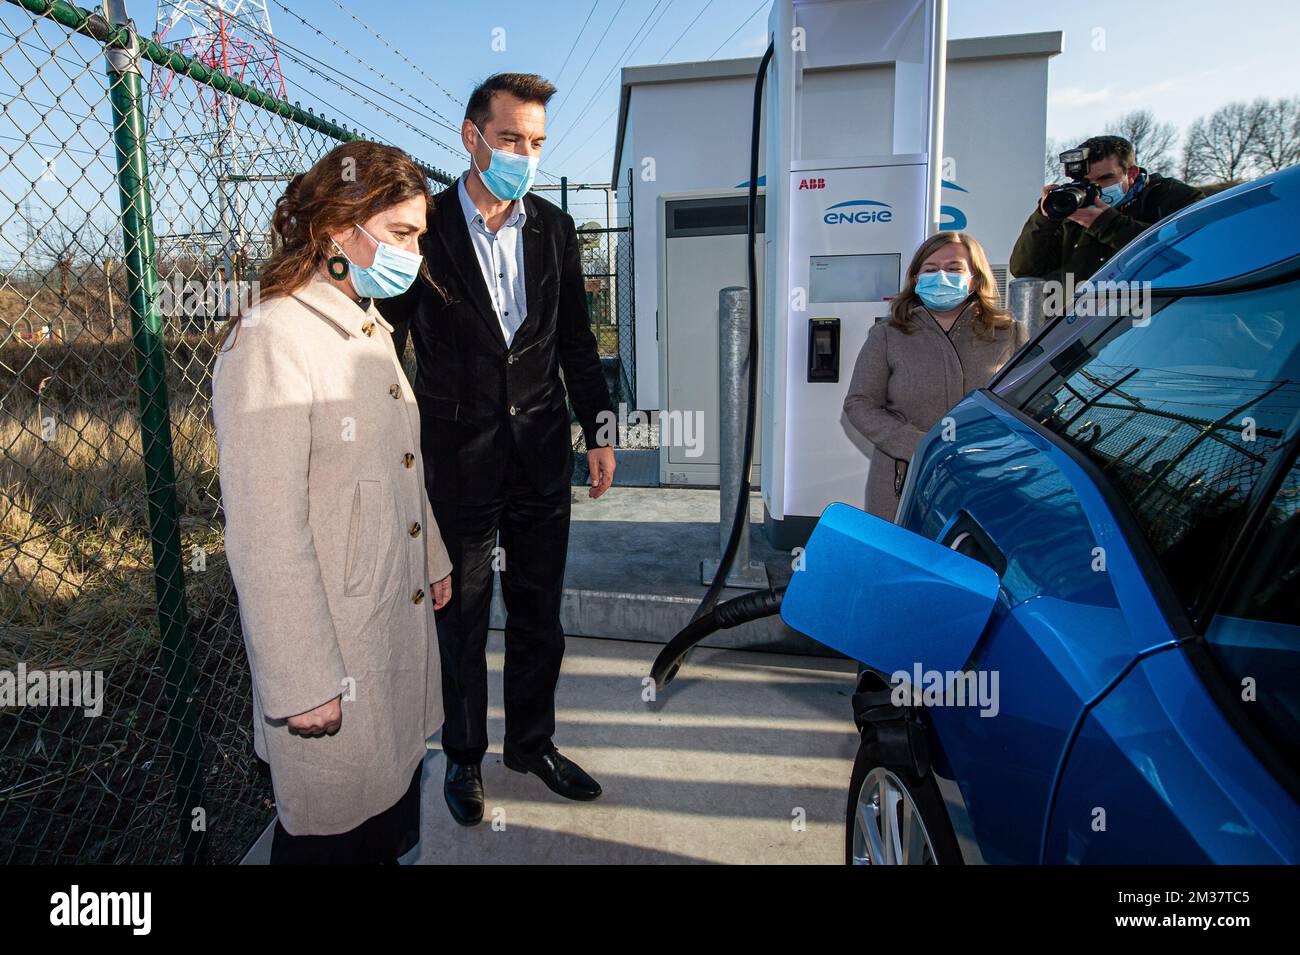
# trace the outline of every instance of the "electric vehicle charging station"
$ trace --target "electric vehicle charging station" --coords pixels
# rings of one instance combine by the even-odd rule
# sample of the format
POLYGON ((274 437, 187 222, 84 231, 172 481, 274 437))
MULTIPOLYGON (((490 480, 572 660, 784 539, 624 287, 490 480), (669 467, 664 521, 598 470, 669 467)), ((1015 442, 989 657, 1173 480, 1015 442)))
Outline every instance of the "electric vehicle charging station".
POLYGON ((872 325, 888 315, 889 299, 898 292, 907 263, 920 241, 939 228, 946 35, 946 0, 776 0, 768 24, 775 48, 766 93, 767 154, 762 381, 761 472, 766 534, 774 545, 785 550, 804 543, 825 506, 837 501, 863 506, 869 447, 841 412, 853 366, 872 325))
POLYGON ((660 652, 650 672, 659 688, 672 681, 690 649, 711 631, 779 612, 785 588, 768 589, 716 604, 748 522, 749 470, 758 430, 753 398, 762 379, 762 491, 765 527, 772 543, 783 550, 804 544, 825 507, 837 501, 858 505, 865 496, 866 450, 841 411, 852 367, 872 325, 885 317, 916 245, 939 228, 946 45, 946 0, 775 0, 769 20, 770 42, 755 79, 747 219, 748 286, 758 288, 757 203, 760 122, 767 122, 764 310, 760 323, 755 295, 751 295, 750 392, 739 496, 729 539, 711 585, 692 619, 660 652), (762 339, 762 366, 753 360, 762 339))

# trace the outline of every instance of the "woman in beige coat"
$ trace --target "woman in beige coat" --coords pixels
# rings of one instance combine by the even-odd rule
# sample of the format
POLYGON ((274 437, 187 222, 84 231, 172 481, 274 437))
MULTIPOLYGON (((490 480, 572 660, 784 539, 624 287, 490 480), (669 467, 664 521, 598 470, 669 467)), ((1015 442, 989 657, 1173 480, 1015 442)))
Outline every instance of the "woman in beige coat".
POLYGON ((338 146, 306 173, 295 177, 276 207, 272 228, 276 249, 260 273, 259 303, 226 327, 213 372, 213 407, 225 519, 225 541, 251 670, 255 751, 269 763, 278 813, 271 862, 393 862, 418 840, 420 773, 427 740, 442 724, 440 665, 433 611, 450 599, 450 562, 426 497, 416 400, 373 299, 409 288, 420 264, 416 241, 426 228, 428 196, 424 175, 401 150, 364 141, 338 146))
POLYGON ((982 388, 1025 341, 1024 326, 1011 320, 998 304, 998 291, 985 255, 977 240, 962 232, 940 232, 923 242, 911 260, 902 292, 892 300, 889 319, 873 325, 857 360, 843 408, 848 420, 874 445, 867 477, 866 510, 893 522, 909 462, 922 436, 971 390, 982 388))

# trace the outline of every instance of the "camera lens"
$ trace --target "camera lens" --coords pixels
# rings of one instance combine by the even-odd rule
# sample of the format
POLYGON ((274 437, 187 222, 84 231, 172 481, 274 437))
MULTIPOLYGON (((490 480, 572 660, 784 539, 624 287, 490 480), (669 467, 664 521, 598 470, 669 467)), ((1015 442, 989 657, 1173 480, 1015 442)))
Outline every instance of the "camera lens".
POLYGON ((1043 209, 1048 218, 1058 221, 1066 219, 1084 205, 1087 200, 1087 190, 1077 185, 1068 184, 1049 191, 1043 201, 1043 209))

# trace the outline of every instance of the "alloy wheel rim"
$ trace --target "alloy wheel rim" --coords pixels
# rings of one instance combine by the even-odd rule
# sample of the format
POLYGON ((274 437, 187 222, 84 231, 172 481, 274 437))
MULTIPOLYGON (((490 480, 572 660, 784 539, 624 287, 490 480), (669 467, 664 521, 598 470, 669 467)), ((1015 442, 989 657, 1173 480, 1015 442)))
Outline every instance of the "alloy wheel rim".
POLYGON ((882 767, 876 767, 867 774, 857 796, 853 832, 853 865, 928 865, 937 863, 932 842, 909 790, 895 774, 882 767))

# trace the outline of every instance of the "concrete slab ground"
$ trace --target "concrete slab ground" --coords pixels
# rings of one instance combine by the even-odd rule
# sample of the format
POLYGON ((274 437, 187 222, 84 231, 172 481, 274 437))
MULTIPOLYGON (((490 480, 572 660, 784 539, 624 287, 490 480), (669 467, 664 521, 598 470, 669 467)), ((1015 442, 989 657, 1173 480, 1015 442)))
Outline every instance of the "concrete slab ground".
MULTIPOLYGON (((570 637, 557 694, 557 746, 597 778, 605 792, 593 803, 573 803, 552 794, 536 777, 507 771, 500 758, 504 725, 501 698, 502 634, 494 631, 489 642, 489 732, 492 745, 483 765, 487 812, 483 824, 466 830, 453 822, 442 798, 444 755, 432 742, 423 777, 421 843, 404 862, 423 864, 470 863, 841 863, 844 807, 857 738, 849 710, 856 666, 843 659, 699 648, 676 680, 655 702, 643 702, 643 680, 659 646, 647 643, 570 637)), ((263 864, 269 856, 269 835, 244 860, 263 864)))
MULTIPOLYGON (((700 560, 720 556, 719 495, 717 489, 669 487, 648 488, 619 486, 617 470, 614 486, 597 500, 589 498, 585 487, 572 488, 572 516, 561 617, 566 633, 572 635, 665 643, 689 622, 707 589, 700 581, 700 560)), ((774 616, 711 635, 703 646, 809 654, 830 654, 827 650, 786 625, 774 616)), ((762 500, 756 492, 751 498, 751 560, 764 563, 773 587, 788 583, 792 572, 792 554, 770 547, 762 532, 762 500)), ((497 629, 505 626, 505 610, 497 583, 490 624, 497 629)), ((725 587, 719 601, 743 594, 742 590, 725 587)))

